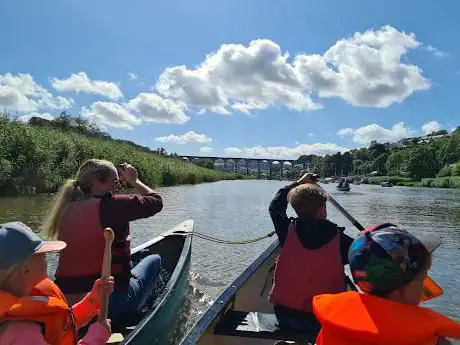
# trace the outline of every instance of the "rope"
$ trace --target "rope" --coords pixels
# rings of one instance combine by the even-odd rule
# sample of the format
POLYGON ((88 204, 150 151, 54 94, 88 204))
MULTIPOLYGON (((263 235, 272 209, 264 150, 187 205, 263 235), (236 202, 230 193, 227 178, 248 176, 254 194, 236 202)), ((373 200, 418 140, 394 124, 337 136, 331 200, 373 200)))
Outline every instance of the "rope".
POLYGON ((194 231, 192 236, 195 236, 204 240, 205 240, 216 243, 225 244, 250 244, 258 242, 270 237, 271 237, 275 234, 275 230, 262 236, 253 239, 245 240, 238 240, 234 241, 221 239, 202 233, 194 231))

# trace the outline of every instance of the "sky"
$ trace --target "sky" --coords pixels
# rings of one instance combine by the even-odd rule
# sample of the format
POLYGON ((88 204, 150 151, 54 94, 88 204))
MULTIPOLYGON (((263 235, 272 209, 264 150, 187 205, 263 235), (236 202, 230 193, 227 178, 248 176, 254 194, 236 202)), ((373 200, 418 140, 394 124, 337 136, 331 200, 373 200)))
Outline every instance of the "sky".
POLYGON ((221 0, 131 1, 45 0, 41 1, 1 0, 0 5, 0 108, 26 122, 32 115, 51 119, 63 111, 89 119, 115 138, 129 140, 154 149, 158 147, 184 155, 253 157, 294 159, 303 154, 326 154, 369 145, 370 141, 393 142, 406 137, 419 136, 441 129, 451 131, 460 124, 458 105, 460 85, 460 47, 458 43, 460 2, 452 0, 440 4, 432 1, 294 0, 221 0))

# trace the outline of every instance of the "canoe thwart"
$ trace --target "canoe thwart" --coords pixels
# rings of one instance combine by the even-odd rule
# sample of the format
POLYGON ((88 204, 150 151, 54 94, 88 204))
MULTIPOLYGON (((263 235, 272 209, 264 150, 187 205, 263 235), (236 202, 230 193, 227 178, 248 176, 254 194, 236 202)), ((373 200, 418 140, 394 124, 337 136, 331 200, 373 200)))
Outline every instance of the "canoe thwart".
POLYGON ((214 334, 220 335, 252 338, 295 341, 305 344, 307 342, 314 342, 312 334, 308 332, 308 327, 305 333, 281 330, 278 326, 278 322, 275 314, 271 314, 258 312, 252 312, 228 310, 216 326, 214 334))

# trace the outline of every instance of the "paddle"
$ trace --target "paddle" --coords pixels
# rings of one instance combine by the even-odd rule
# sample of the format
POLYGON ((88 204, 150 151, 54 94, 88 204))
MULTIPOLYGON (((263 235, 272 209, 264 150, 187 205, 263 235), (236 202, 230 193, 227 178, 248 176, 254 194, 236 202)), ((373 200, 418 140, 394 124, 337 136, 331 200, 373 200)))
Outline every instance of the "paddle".
MULTIPOLYGON (((101 273, 101 277, 104 278, 111 276, 111 267, 112 255, 111 251, 112 243, 114 239, 114 234, 111 228, 105 228, 104 231, 105 246, 104 251, 103 261, 101 273)), ((103 289, 102 296, 103 296, 101 309, 99 317, 99 321, 103 322, 107 320, 108 312, 109 297, 103 289)))
POLYGON ((328 199, 348 220, 360 231, 364 230, 365 228, 349 213, 328 193, 320 186, 317 184, 319 188, 320 188, 327 194, 328 198, 328 199))

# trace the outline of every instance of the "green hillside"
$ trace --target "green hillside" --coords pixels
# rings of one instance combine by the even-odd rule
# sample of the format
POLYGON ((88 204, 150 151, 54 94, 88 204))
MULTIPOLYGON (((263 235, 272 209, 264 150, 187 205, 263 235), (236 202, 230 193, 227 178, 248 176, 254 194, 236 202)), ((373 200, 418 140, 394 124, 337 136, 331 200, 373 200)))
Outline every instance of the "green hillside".
POLYGON ((55 192, 66 179, 73 177, 81 163, 89 158, 98 158, 110 160, 115 163, 128 162, 137 168, 141 179, 152 186, 165 186, 209 182, 226 179, 239 179, 243 176, 208 169, 182 161, 180 157, 166 154, 163 148, 153 152, 148 148, 137 145, 131 142, 113 139, 85 120, 80 118, 75 118, 64 113, 53 121, 49 121, 38 118, 32 118, 27 124, 11 119, 6 115, 0 115, 0 195, 13 195, 27 193, 34 189, 36 193, 55 192))

